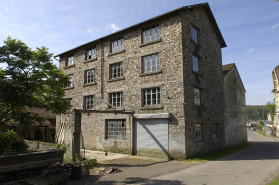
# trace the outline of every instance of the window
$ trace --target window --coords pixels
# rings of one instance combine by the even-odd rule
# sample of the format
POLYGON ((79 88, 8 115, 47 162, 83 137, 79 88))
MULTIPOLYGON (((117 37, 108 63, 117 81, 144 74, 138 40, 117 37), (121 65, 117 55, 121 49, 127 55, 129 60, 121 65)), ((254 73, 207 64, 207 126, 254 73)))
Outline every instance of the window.
POLYGON ((69 103, 68 108, 69 111, 71 108, 71 104, 72 98, 66 98, 66 102, 69 103))
POLYGON ((192 26, 191 29, 191 36, 192 40, 196 43, 198 43, 198 30, 192 26))
POLYGON ((92 95, 88 96, 85 96, 84 99, 84 109, 92 109, 94 104, 94 96, 92 95))
POLYGON ((143 106, 154 105, 159 105, 160 103, 160 88, 158 87, 159 88, 155 88, 145 89, 143 91, 143 106))
POLYGON ((212 139, 217 139, 218 137, 218 125, 217 124, 213 124, 212 127, 212 139))
POLYGON ((142 32, 142 43, 146 43, 151 41, 159 39, 159 24, 154 25, 149 27, 144 28, 142 32))
POLYGON ((200 103, 200 89, 196 88, 194 88, 194 101, 195 105, 200 105, 201 101, 200 103))
POLYGON ((95 82, 95 69, 89 69, 91 70, 86 70, 85 73, 84 84, 91 83, 95 82))
POLYGON ((202 141, 202 124, 195 124, 196 139, 196 142, 198 142, 202 141))
POLYGON ((90 60, 91 59, 96 58, 96 47, 94 46, 95 47, 88 48, 86 52, 86 60, 90 60))
MULTIPOLYGON (((114 93, 110 93, 109 96, 109 103, 115 107, 116 108, 121 108, 122 106, 122 92, 116 92, 114 93)), ((112 106, 111 108, 113 108, 112 106)))
POLYGON ((119 63, 111 64, 110 67, 110 79, 121 77, 123 76, 123 62, 121 62, 119 63))
POLYGON ((150 72, 152 71, 156 71, 160 69, 160 59, 159 54, 154 54, 152 55, 151 55, 143 57, 142 62, 142 73, 150 72))
POLYGON ((124 36, 120 37, 111 41, 111 52, 115 52, 118 51, 123 50, 124 46, 123 48, 123 37, 124 36))
POLYGON ((193 71, 198 73, 199 71, 198 62, 198 58, 196 56, 192 56, 193 64, 193 71))
POLYGON ((66 63, 66 66, 69 66, 74 64, 74 54, 72 54, 68 56, 68 59, 66 63))
POLYGON ((119 140, 125 140, 126 138, 126 120, 106 120, 106 139, 119 140))
POLYGON ((73 87, 73 74, 67 76, 71 78, 70 79, 69 86, 67 87, 73 87))

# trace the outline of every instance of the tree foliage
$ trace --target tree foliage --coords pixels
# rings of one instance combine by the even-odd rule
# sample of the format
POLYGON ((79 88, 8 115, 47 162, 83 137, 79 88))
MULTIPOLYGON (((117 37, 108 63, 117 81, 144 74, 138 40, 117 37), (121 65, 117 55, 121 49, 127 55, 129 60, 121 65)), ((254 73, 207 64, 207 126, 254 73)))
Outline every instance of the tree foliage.
POLYGON ((4 63, 8 66, 4 69, 0 69, 0 107, 1 111, 0 118, 0 127, 5 126, 11 122, 17 122, 24 125, 29 125, 36 122, 41 124, 45 120, 37 114, 26 111, 26 107, 46 108, 46 110, 50 110, 55 114, 65 113, 69 103, 63 98, 64 94, 64 89, 69 83, 69 77, 61 72, 52 62, 51 58, 54 54, 49 53, 46 47, 37 48, 33 51, 24 43, 22 41, 9 37, 4 41, 4 45, 0 49, 0 63, 4 63))
POLYGON ((260 120, 266 120, 267 118, 267 113, 268 111, 266 106, 262 105, 253 106, 251 105, 247 105, 246 108, 247 120, 255 120, 253 121, 260 120))
POLYGON ((3 133, 0 133, 0 154, 7 152, 13 152, 26 151, 28 149, 28 145, 27 145, 22 137, 21 137, 15 132, 11 130, 9 130, 3 133))
POLYGON ((271 115, 272 122, 274 122, 274 117, 276 109, 276 107, 275 102, 270 103, 272 102, 267 102, 266 106, 268 110, 268 111, 271 115))

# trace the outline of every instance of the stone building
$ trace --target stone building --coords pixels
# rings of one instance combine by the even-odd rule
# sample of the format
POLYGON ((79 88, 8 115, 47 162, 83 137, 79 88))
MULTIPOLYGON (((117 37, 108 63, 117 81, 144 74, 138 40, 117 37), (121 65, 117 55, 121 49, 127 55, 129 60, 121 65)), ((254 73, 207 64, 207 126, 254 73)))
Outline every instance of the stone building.
POLYGON ((279 136, 279 128, 278 130, 279 126, 279 79, 278 81, 279 77, 279 65, 277 66, 276 66, 272 72, 272 74, 274 89, 272 91, 274 94, 274 99, 276 107, 274 118, 274 124, 273 124, 276 128, 277 126, 277 136, 279 136))
POLYGON ((223 65, 224 92, 224 97, 225 109, 224 113, 225 135, 225 146, 231 146, 241 144, 247 142, 247 135, 246 110, 246 106, 245 93, 246 91, 239 74, 236 66, 233 62, 232 64, 223 65))
MULTIPOLYGON (((60 58, 60 69, 72 78, 72 82, 65 90, 65 98, 71 102, 71 110, 81 110, 81 147, 88 149, 107 150, 135 155, 141 155, 178 158, 184 159, 199 154, 208 152, 225 146, 224 119, 224 96, 221 48, 227 47, 208 3, 203 3, 189 6, 185 6, 150 19, 114 33, 74 48, 55 56, 60 58)), ((73 133, 73 125, 70 124, 71 114, 57 116, 57 142, 72 143, 69 133, 73 133)))
POLYGON ((37 114, 45 119, 44 123, 40 124, 39 123, 35 123, 30 126, 25 126, 21 125, 18 123, 14 123, 12 122, 10 127, 9 128, 16 132, 25 139, 30 140, 42 141, 45 142, 54 143, 56 130, 55 132, 56 126, 56 115, 55 115, 50 111, 45 110, 47 109, 36 108, 32 108, 26 107, 28 108, 25 108, 27 112, 31 112, 37 114))

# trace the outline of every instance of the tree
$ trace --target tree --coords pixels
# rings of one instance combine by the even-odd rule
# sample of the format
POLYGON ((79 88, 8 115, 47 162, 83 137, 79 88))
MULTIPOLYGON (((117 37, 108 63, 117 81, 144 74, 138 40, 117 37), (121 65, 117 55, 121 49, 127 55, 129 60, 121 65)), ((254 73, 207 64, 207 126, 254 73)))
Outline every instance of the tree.
POLYGON ((274 118, 276 107, 275 103, 273 102, 271 102, 273 103, 267 102, 266 106, 268 110, 268 111, 271 115, 272 122, 274 122, 274 118))
POLYGON ((50 110, 55 114, 65 113, 69 104, 63 97, 64 95, 64 89, 69 83, 69 77, 61 72, 51 61, 53 54, 49 53, 46 47, 37 48, 33 52, 26 44, 19 40, 13 39, 9 36, 4 42, 4 45, 0 49, 0 63, 6 63, 7 67, 4 69, 0 69, 0 128, 7 126, 11 122, 17 122, 23 125, 29 125, 33 123, 43 123, 45 119, 34 113, 26 111, 26 107, 46 108, 46 110, 50 110))

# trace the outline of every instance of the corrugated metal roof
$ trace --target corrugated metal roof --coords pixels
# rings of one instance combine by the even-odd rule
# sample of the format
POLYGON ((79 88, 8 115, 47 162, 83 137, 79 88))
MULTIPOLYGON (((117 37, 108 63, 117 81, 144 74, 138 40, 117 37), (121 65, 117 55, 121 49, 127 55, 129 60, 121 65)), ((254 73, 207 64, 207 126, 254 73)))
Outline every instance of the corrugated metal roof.
POLYGON ((154 21, 163 17, 179 11, 185 9, 190 9, 194 8, 201 7, 205 8, 206 11, 210 21, 212 23, 215 33, 216 34, 222 48, 227 46, 226 44, 219 28, 212 12, 208 3, 202 3, 200 4, 196 4, 187 6, 183 6, 174 10, 168 12, 152 18, 147 20, 131 26, 121 30, 105 36, 94 40, 79 46, 71 49, 59 54, 54 56, 55 57, 57 57, 67 53, 75 50, 84 46, 89 45, 95 42, 98 42, 105 39, 119 35, 123 32, 133 29, 136 27, 141 26, 141 25, 149 22, 154 21))

